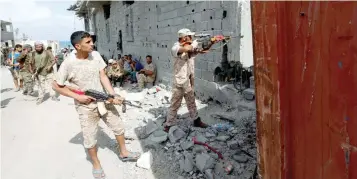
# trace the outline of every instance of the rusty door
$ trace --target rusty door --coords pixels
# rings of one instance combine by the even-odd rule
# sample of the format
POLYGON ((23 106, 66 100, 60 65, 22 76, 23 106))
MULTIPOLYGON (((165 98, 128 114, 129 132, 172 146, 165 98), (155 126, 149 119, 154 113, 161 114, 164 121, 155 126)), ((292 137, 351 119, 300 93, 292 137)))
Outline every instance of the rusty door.
POLYGON ((252 14, 257 109, 258 158, 260 175, 265 179, 357 179, 357 2, 317 2, 258 2, 251 2, 252 14))

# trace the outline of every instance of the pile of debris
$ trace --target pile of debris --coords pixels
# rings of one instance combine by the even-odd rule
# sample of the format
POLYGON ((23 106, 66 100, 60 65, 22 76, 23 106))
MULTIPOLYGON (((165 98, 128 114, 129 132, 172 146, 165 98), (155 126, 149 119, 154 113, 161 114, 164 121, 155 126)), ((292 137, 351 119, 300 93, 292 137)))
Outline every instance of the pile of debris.
POLYGON ((170 128, 169 133, 163 132, 163 122, 165 121, 170 95, 162 88, 156 86, 144 92, 147 94, 141 104, 143 108, 140 110, 149 111, 153 115, 149 115, 137 120, 141 120, 146 124, 135 129, 137 137, 142 141, 142 145, 146 151, 137 162, 137 166, 142 168, 151 169, 155 172, 163 172, 161 171, 154 171, 164 167, 166 172, 175 173, 181 178, 200 179, 200 178, 215 179, 228 178, 235 179, 240 178, 245 179, 252 178, 256 170, 256 158, 257 154, 256 147, 256 116, 254 110, 248 111, 243 111, 240 109, 231 110, 231 112, 224 112, 211 114, 212 117, 225 122, 213 125, 206 129, 192 127, 192 121, 188 119, 188 115, 179 115, 180 122, 177 125, 170 128), (167 166, 157 166, 154 170, 153 166, 161 164, 167 166))

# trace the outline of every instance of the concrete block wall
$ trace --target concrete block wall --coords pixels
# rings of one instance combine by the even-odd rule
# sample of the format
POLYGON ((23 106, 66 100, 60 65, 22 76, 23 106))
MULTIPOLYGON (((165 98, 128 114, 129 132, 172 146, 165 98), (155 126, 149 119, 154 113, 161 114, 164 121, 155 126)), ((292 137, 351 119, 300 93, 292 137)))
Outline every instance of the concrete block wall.
MULTIPOLYGON (((96 21, 93 25, 95 26, 98 41, 96 45, 99 52, 109 58, 118 54, 131 54, 136 57, 141 58, 141 62, 145 65, 145 55, 152 55, 154 62, 157 67, 157 82, 161 82, 168 85, 172 85, 173 75, 173 60, 170 54, 171 47, 177 40, 177 31, 182 28, 188 28, 195 32, 209 33, 215 35, 221 34, 225 35, 240 36, 241 9, 238 1, 165 1, 152 2, 138 1, 131 5, 124 5, 122 1, 111 1, 110 16, 106 21, 104 17, 104 10, 100 7, 95 11, 96 21), (126 17, 130 12, 132 9, 133 21, 133 31, 134 41, 130 41, 127 30, 126 17), (123 53, 117 50, 117 43, 119 40, 119 30, 123 31, 122 32, 123 53), (109 22, 110 34, 109 40, 107 37, 106 26, 109 22)), ((212 98, 217 98, 217 91, 220 86, 213 81, 214 69, 219 66, 222 58, 222 44, 217 44, 213 47, 217 49, 207 54, 199 55, 195 62, 195 82, 196 96, 203 99, 212 98)), ((240 38, 233 38, 228 45, 228 60, 238 61, 240 56, 240 38)))

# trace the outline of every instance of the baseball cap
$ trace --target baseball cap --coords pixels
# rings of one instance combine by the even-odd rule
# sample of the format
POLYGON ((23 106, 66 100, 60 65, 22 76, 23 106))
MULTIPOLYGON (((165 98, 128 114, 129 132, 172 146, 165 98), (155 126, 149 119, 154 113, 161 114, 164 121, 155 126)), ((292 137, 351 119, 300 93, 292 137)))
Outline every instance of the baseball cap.
POLYGON ((179 38, 191 35, 195 35, 195 32, 193 32, 190 30, 186 28, 182 29, 178 31, 178 36, 179 38))
POLYGON ((114 60, 113 59, 109 59, 108 62, 110 64, 114 62, 114 60))

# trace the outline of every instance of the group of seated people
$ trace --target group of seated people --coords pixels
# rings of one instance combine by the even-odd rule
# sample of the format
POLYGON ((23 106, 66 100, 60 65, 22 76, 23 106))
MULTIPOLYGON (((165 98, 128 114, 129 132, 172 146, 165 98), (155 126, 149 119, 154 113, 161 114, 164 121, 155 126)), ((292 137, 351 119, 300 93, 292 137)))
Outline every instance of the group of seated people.
POLYGON ((146 57, 146 65, 143 66, 140 62, 140 61, 136 59, 132 59, 132 55, 128 54, 130 55, 125 55, 122 58, 119 54, 117 59, 112 59, 108 60, 108 67, 106 70, 107 75, 114 86, 115 86, 118 82, 120 87, 122 87, 126 81, 130 81, 131 84, 138 84, 139 89, 143 89, 147 83, 153 85, 156 75, 156 68, 152 61, 152 56, 148 55, 146 57))

